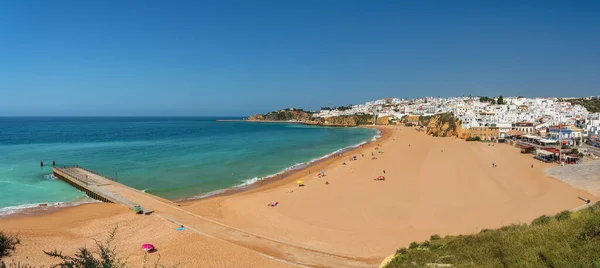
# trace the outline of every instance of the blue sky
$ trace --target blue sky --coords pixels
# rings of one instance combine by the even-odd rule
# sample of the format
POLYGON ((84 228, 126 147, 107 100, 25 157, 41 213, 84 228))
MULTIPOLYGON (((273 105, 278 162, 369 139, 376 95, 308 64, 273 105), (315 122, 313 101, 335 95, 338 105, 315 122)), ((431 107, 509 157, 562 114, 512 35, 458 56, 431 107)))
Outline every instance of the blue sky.
POLYGON ((600 95, 600 5, 592 1, 541 1, 524 4, 519 1, 355 1, 349 0, 327 1, 296 0, 284 1, 18 1, 0 1, 0 115, 245 115, 288 107, 316 108, 327 105, 342 105, 386 97, 404 97, 470 95, 575 96, 600 95))

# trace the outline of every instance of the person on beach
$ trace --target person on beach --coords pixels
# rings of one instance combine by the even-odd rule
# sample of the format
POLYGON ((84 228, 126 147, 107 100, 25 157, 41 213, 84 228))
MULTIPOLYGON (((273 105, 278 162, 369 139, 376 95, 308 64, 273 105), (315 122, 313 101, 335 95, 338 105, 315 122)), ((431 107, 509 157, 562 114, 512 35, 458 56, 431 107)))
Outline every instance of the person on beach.
POLYGON ((533 168, 533 165, 531 165, 531 168, 533 168))
POLYGON ((386 172, 387 171, 383 170, 383 173, 386 174, 386 172))

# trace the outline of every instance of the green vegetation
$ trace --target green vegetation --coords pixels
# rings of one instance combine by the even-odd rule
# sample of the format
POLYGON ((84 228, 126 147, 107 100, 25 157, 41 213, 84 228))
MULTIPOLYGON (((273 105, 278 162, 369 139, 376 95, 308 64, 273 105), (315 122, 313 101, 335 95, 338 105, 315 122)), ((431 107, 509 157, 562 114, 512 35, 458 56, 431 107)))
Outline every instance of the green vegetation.
POLYGON ((18 236, 5 234, 2 232, 0 232, 0 261, 3 257, 10 256, 11 252, 15 250, 17 245, 20 243, 18 236))
POLYGON ((558 221, 566 220, 571 218, 571 216, 572 212, 565 210, 555 215, 554 218, 558 221))
POLYGON ((373 115, 365 114, 361 114, 359 115, 354 115, 358 118, 357 121, 357 125, 362 125, 373 124, 373 115))
POLYGON ((490 98, 485 96, 481 96, 483 97, 480 97, 479 101, 482 102, 489 102, 491 104, 496 104, 496 100, 494 98, 490 98))
POLYGON ((469 137, 465 140, 468 141, 481 141, 481 138, 478 136, 472 136, 470 137, 469 137))
MULTIPOLYGON (((65 255, 55 250, 49 252, 45 251, 43 252, 49 256, 60 259, 60 263, 52 265, 51 267, 68 268, 123 268, 130 267, 120 256, 116 248, 112 247, 111 244, 115 237, 117 228, 114 228, 110 233, 108 238, 104 242, 100 241, 95 241, 95 249, 91 250, 85 247, 80 248, 73 256, 65 255)), ((20 242, 16 236, 7 236, 0 232, 0 238, 7 238, 8 252, 15 250, 15 246, 20 242)), ((15 262, 7 263, 0 261, 0 268, 34 268, 34 266, 15 262)), ((161 268, 165 268, 164 265, 159 264, 160 259, 160 255, 158 255, 158 260, 148 267, 161 268)), ((146 255, 142 264, 142 268, 147 267, 148 260, 146 255)), ((172 268, 178 267, 175 264, 172 268)))
POLYGON ((497 104, 501 105, 506 104, 505 101, 504 101, 502 96, 499 96, 498 100, 497 98, 497 104))
POLYGON ((600 100, 595 100, 577 99, 569 99, 565 100, 561 100, 561 101, 565 101, 570 103, 574 105, 578 104, 584 107, 591 113, 596 113, 600 112, 600 100))
POLYGON ((270 112, 264 115, 265 120, 283 121, 296 120, 301 121, 307 119, 311 117, 313 113, 301 110, 295 110, 285 109, 287 110, 280 111, 276 111, 270 112))
POLYGON ((330 107, 324 106, 326 107, 321 107, 320 110, 336 110, 343 111, 352 109, 352 104, 347 105, 349 106, 344 106, 332 107, 334 108, 330 107))
POLYGON ((600 202, 589 208, 573 213, 566 211, 561 212, 552 217, 542 216, 536 219, 529 225, 512 225, 493 230, 484 229, 480 233, 471 235, 448 236, 437 240, 432 236, 430 241, 420 243, 416 242, 411 243, 408 248, 399 249, 395 257, 386 267, 390 268, 401 267, 436 267, 431 264, 449 264, 455 267, 600 267, 600 202))

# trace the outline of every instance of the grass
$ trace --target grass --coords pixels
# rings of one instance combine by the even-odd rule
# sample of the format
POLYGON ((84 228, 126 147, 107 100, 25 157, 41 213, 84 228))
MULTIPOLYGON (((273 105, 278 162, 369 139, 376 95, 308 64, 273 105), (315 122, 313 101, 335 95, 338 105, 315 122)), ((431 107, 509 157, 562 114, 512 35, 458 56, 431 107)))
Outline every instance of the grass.
POLYGON ((424 267, 431 263, 444 264, 450 264, 456 267, 600 267, 600 202, 589 208, 573 213, 566 211, 561 212, 552 217, 548 216, 542 216, 536 219, 529 225, 512 225, 493 230, 485 229, 478 234, 459 236, 449 236, 437 239, 439 236, 433 235, 429 241, 419 243, 414 241, 408 248, 399 249, 395 257, 386 267, 390 268, 403 267, 424 267))

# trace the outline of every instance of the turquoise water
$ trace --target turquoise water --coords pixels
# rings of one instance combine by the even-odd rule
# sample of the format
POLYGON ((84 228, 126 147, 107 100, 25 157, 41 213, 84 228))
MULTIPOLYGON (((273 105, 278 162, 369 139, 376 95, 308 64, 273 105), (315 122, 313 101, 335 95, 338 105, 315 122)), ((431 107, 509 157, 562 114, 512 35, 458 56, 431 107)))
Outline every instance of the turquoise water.
POLYGON ((17 117, 13 118, 0 118, 0 214, 6 214, 14 210, 15 206, 25 206, 29 204, 71 202, 84 198, 83 193, 52 177, 51 163, 54 159, 59 166, 77 164, 114 177, 120 182, 141 190, 170 199, 177 199, 201 196, 218 190, 255 182, 256 178, 271 175, 297 164, 306 162, 322 157, 340 149, 372 139, 377 131, 372 129, 352 128, 330 128, 281 123, 214 122, 216 118, 201 117, 195 118, 82 118, 56 118, 44 117, 36 118, 17 117), (44 161, 45 166, 40 168, 40 161, 44 161))

